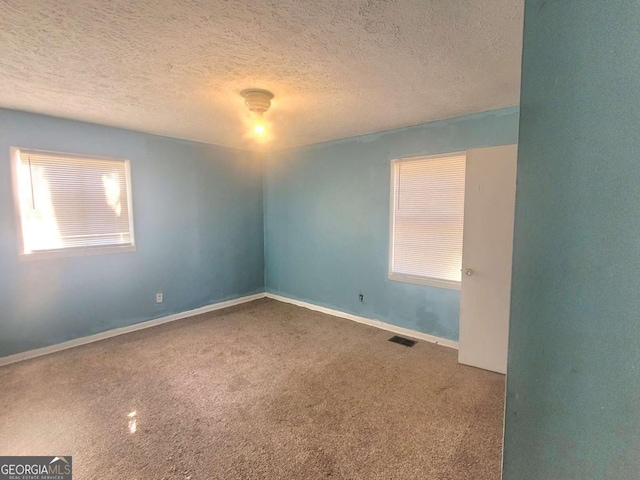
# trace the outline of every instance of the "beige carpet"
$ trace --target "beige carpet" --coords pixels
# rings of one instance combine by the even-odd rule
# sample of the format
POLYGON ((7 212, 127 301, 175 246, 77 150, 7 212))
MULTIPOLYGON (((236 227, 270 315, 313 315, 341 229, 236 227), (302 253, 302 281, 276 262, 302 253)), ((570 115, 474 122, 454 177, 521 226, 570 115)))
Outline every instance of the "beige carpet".
POLYGON ((75 479, 204 479, 453 479, 480 480, 500 478, 504 376, 458 365, 456 351, 424 342, 409 348, 388 342, 391 333, 267 299, 99 342, 6 367, 0 368, 0 455, 73 455, 75 479))

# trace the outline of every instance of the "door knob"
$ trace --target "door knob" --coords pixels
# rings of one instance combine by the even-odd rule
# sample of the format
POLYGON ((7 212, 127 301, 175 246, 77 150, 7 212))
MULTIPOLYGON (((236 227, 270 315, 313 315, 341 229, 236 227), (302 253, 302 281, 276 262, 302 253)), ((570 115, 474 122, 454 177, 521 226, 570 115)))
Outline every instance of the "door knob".
POLYGON ((464 274, 468 276, 472 276, 474 273, 475 272, 471 269, 467 268, 466 270, 465 268, 464 274))

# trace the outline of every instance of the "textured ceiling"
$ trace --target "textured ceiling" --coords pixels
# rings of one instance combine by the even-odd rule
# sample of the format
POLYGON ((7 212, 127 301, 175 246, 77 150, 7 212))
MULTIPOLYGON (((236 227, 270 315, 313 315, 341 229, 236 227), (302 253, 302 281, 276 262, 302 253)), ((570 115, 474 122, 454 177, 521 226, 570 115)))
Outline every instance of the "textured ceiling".
POLYGON ((299 146, 518 104, 519 93, 523 0, 141 0, 0 0, 0 106, 234 147, 253 148, 257 145, 247 135, 247 111, 238 92, 247 87, 267 88, 276 94, 272 108, 267 115, 272 135, 267 148, 299 146))

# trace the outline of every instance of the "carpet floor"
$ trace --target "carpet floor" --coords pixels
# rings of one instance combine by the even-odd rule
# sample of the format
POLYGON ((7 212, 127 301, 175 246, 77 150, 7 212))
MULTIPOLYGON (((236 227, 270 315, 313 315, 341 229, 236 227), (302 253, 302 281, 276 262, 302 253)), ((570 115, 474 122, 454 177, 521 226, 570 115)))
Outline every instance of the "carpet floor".
POLYGON ((411 348, 388 342, 392 333, 276 301, 266 299, 152 328, 0 368, 0 455, 73 455, 74 479, 192 479, 459 479, 472 480, 499 479, 503 421, 504 376, 457 364, 457 351, 421 341, 411 348))

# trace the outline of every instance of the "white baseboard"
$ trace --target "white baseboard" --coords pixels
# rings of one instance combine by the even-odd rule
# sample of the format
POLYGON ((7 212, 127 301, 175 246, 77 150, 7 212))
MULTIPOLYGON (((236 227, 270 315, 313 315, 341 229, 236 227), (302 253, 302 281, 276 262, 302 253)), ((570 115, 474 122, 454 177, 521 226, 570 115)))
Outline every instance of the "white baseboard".
POLYGON ((419 332, 383 322, 379 320, 363 317, 274 294, 270 293, 260 293, 209 305, 195 309, 123 327, 117 328, 96 334, 79 338, 53 345, 7 356, 0 358, 0 367, 83 345, 167 323, 249 302, 266 297, 276 300, 371 326, 398 334, 433 343, 450 348, 458 349, 458 342, 419 332))
POLYGON ((0 357, 0 367, 21 361, 68 349, 132 332, 160 325, 166 323, 206 313, 249 302, 266 297, 265 292, 242 297, 205 306, 191 310, 123 327, 117 328, 96 334, 79 338, 53 345, 7 356, 0 357))
POLYGON ((388 331, 398 334, 433 343, 446 347, 455 349, 459 349, 459 343, 451 340, 408 329, 374 319, 359 316, 309 303, 270 293, 264 294, 268 298, 302 307, 334 316, 350 320, 388 331))

